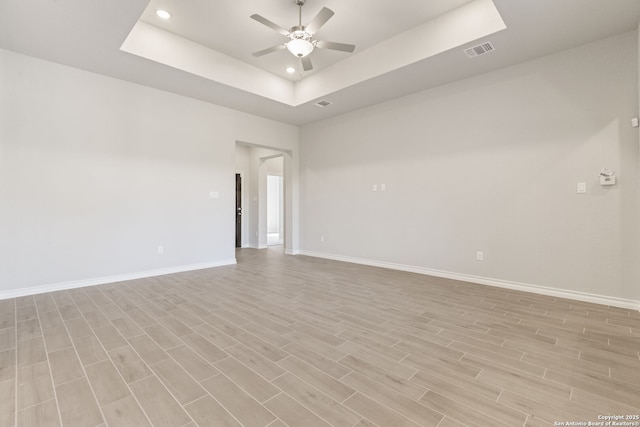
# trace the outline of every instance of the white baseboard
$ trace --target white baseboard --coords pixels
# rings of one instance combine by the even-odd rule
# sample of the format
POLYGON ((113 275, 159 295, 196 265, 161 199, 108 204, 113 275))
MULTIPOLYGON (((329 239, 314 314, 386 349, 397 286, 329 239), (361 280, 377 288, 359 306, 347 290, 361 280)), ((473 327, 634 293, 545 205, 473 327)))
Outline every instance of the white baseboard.
POLYGON ((243 246, 242 248, 259 249, 267 249, 268 247, 268 245, 259 245, 251 244, 247 246, 243 246))
POLYGON ((232 265, 237 263, 236 258, 207 263, 202 263, 178 266, 162 269, 150 270, 126 274, 93 278, 67 282, 63 282, 32 287, 0 291, 0 300, 11 298, 26 296, 55 291, 72 289, 84 287, 125 281, 170 274, 197 270, 228 265, 232 265))
POLYGON ((456 280, 503 288, 580 301, 629 309, 640 311, 640 301, 574 291, 529 284, 471 275, 437 270, 414 266, 344 256, 318 252, 301 250, 298 254, 314 257, 378 267, 456 280))

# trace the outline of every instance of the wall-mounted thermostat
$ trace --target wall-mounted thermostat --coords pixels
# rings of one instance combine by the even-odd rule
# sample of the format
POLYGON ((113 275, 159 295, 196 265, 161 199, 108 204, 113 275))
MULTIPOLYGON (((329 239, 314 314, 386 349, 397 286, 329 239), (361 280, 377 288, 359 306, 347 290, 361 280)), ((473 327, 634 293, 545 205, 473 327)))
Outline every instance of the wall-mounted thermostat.
POLYGON ((615 172, 606 168, 603 168, 599 174, 600 178, 600 184, 603 186, 615 185, 616 181, 616 179, 615 172))
POLYGON ((615 185, 616 181, 616 179, 615 175, 610 177, 601 176, 600 179, 600 184, 604 186, 613 185, 615 185))

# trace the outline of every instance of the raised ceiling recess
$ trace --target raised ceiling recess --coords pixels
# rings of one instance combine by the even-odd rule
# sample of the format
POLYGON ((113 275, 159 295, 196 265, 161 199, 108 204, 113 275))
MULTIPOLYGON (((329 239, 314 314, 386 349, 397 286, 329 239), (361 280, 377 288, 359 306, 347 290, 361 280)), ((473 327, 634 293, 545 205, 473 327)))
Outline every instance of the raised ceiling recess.
MULTIPOLYGON (((306 27, 300 25, 286 29, 261 16, 267 15, 279 23, 291 18, 292 3, 273 0, 261 2, 216 2, 197 0, 187 2, 175 0, 152 0, 120 49, 125 51, 219 83, 292 106, 315 102, 327 95, 394 71, 505 29, 505 25, 492 0, 405 0, 401 15, 397 5, 381 1, 376 8, 357 2, 345 2, 341 0, 306 0, 304 8, 313 18, 306 27), (286 67, 300 67, 299 59, 281 47, 273 48, 273 55, 251 55, 265 45, 283 45, 282 36, 297 38, 300 33, 303 38, 309 36, 313 48, 313 70, 301 76, 287 74, 286 67), (316 41, 325 39, 325 33, 338 40, 347 40, 358 46, 358 52, 348 55, 330 49, 349 51, 352 45, 316 41), (155 13, 158 8, 171 12, 171 20, 160 20, 155 13), (396 13, 404 19, 389 20, 389 15, 396 13), (293 66, 288 60, 296 61, 293 66)), ((297 3, 301 10, 303 2, 297 3)))

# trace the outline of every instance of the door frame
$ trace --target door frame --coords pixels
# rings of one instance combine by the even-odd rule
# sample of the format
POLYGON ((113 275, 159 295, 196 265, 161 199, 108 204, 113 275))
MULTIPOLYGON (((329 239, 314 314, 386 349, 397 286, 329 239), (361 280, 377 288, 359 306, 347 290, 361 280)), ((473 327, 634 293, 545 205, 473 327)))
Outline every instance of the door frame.
POLYGON ((236 223, 235 228, 235 248, 242 248, 242 229, 243 225, 242 198, 242 176, 239 172, 235 174, 236 178, 235 182, 236 184, 236 188, 235 221, 236 223))
POLYGON ((297 225, 298 209, 297 191, 298 185, 298 161, 292 150, 262 145, 236 140, 236 144, 249 147, 251 152, 249 162, 245 171, 247 175, 242 175, 243 181, 243 197, 245 204, 243 208, 243 231, 246 237, 245 244, 251 247, 260 249, 267 248, 266 221, 266 167, 264 163, 267 158, 283 156, 283 179, 284 191, 283 198, 284 234, 283 238, 284 246, 284 253, 294 255, 299 253, 299 241, 297 225))

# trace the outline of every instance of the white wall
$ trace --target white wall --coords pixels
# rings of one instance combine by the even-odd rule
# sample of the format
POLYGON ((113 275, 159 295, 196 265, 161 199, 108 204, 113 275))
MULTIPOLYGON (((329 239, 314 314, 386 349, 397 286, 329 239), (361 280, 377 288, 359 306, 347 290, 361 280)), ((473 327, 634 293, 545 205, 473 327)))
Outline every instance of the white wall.
POLYGON ((297 128, 191 99, 52 63, 0 50, 0 298, 58 287, 69 287, 145 275, 235 262, 234 248, 235 144, 238 139, 268 145, 274 142, 295 152, 297 141, 297 128), (211 191, 220 193, 218 199, 208 198, 211 191), (163 256, 156 253, 159 245, 165 247, 163 256))
POLYGON ((283 176, 284 172, 283 157, 281 156, 271 158, 266 161, 267 171, 267 175, 272 175, 283 176))
POLYGON ((638 37, 633 32, 388 102, 301 128, 300 185, 301 253, 431 273, 513 287, 532 285, 547 293, 640 306, 640 286, 638 236, 640 215, 639 200, 638 130, 630 127, 630 118, 638 116, 638 37), (604 166, 616 171, 620 182, 614 187, 600 187, 597 174, 604 166), (587 182, 588 194, 576 194, 576 183, 587 182), (476 261, 476 251, 484 251, 484 262, 476 261))

